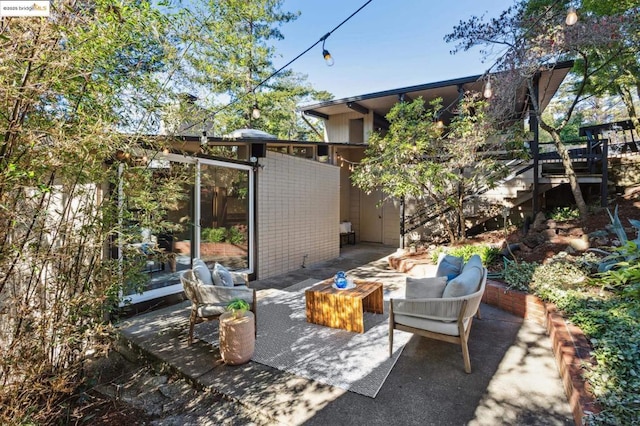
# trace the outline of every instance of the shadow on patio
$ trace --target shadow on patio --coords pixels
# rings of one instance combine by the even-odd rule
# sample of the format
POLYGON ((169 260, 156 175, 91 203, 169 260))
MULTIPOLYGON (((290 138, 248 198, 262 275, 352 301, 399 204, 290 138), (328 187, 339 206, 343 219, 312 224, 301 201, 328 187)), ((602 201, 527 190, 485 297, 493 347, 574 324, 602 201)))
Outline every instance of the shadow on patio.
MULTIPOLYGON (((119 326, 123 341, 138 354, 159 362, 171 371, 185 377, 199 389, 207 390, 232 402, 257 424, 313 425, 338 424, 417 424, 457 425, 534 424, 560 425, 573 424, 572 416, 544 328, 530 321, 526 321, 488 305, 482 305, 482 319, 474 320, 469 345, 473 373, 464 373, 460 346, 415 336, 411 337, 376 397, 372 398, 303 378, 253 361, 241 366, 227 366, 221 361, 218 349, 203 341, 196 339, 191 347, 187 345, 189 301, 173 306, 125 320, 119 326)), ((404 275, 388 268, 385 256, 394 253, 394 248, 362 244, 344 249, 340 258, 296 271, 286 276, 252 283, 258 289, 283 288, 309 278, 324 279, 333 275, 336 270, 345 270, 354 276, 382 281, 386 287, 393 288, 404 280, 404 275)))

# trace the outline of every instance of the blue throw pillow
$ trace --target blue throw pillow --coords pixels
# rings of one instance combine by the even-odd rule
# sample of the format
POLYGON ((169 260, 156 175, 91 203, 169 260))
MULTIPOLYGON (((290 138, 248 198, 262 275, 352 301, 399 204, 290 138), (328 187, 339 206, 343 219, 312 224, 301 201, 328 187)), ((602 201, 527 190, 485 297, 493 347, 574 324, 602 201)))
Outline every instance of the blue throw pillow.
POLYGON ((463 266, 463 259, 464 258, 446 254, 441 254, 438 263, 436 272, 436 276, 446 276, 449 280, 460 274, 462 270, 463 266))

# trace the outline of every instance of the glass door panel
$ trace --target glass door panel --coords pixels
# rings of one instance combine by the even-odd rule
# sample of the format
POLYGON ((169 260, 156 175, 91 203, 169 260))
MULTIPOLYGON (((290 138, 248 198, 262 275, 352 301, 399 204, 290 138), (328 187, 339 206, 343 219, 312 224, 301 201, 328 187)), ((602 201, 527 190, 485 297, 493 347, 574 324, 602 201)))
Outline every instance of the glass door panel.
POLYGON ((213 164, 201 164, 200 175, 200 236, 199 255, 211 268, 216 261, 231 270, 244 270, 249 268, 249 210, 250 206, 249 183, 250 174, 249 170, 232 168, 213 164))

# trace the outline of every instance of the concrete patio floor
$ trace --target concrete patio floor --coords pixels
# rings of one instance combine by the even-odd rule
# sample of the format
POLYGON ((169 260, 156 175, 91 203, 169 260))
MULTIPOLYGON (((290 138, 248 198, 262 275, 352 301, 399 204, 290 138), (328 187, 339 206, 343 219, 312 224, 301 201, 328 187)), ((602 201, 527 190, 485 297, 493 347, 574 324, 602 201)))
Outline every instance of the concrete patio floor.
MULTIPOLYGON (((119 324, 120 333, 132 352, 156 361, 173 372, 184 377, 198 389, 221 397, 225 405, 224 420, 213 415, 216 408, 210 405, 203 413, 164 421, 158 424, 378 425, 568 425, 574 423, 545 329, 533 322, 519 318, 488 305, 482 305, 482 318, 474 320, 469 345, 472 368, 471 375, 464 372, 460 346, 415 336, 409 341, 375 399, 314 382, 252 361, 242 366, 227 366, 221 361, 219 351, 207 343, 196 340, 191 347, 187 345, 189 302, 185 302, 128 319, 119 324), (235 410, 226 408, 230 402, 235 410)), ((403 281, 406 275, 389 269, 386 256, 395 253, 395 248, 371 244, 342 247, 340 258, 299 269, 283 276, 252 282, 251 286, 257 289, 284 288, 309 278, 326 279, 339 270, 348 271, 351 276, 378 280, 387 283, 403 281)))

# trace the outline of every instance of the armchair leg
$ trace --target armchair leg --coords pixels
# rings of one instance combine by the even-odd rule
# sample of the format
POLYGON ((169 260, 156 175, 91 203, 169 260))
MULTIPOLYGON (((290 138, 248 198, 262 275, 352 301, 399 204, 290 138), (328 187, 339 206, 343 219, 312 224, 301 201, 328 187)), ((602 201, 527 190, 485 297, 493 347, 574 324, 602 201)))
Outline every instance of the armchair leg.
POLYGON ((466 339, 461 339, 461 345, 463 358, 464 362, 464 366, 465 372, 469 374, 471 373, 471 369, 469 352, 466 339))
MULTIPOLYGON (((394 324, 394 318, 392 308, 390 308, 389 319, 389 356, 391 359, 393 352, 393 344, 394 324)), ((391 300, 390 303, 390 307, 392 303, 392 301, 391 300)))
POLYGON ((197 320, 197 315, 196 311, 192 309, 189 319, 189 334, 188 343, 189 347, 192 344, 194 331, 194 327, 197 320))

